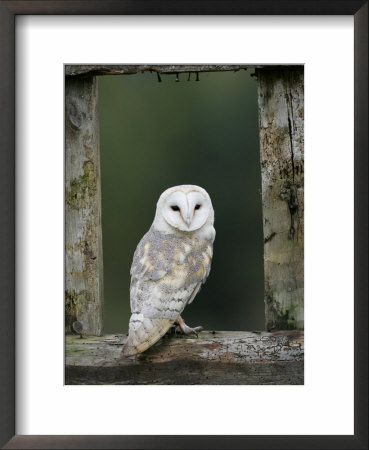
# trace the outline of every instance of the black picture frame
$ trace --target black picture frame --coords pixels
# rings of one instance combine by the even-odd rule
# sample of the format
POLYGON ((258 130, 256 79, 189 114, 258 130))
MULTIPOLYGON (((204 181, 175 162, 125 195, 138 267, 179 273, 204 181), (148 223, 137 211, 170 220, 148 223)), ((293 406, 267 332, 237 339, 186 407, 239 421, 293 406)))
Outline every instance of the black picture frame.
POLYGON ((0 353, 1 357, 0 386, 0 445, 10 449, 52 448, 81 449, 107 448, 112 449, 196 449, 293 449, 368 449, 368 443, 368 125, 368 1, 362 0, 157 0, 150 1, 144 0, 41 0, 0 1, 0 197, 0 353), (325 435, 321 436, 171 436, 15 436, 15 429, 15 258, 15 103, 15 16, 22 14, 126 14, 154 14, 257 15, 343 15, 354 15, 355 63, 355 84, 354 97, 355 131, 354 162, 355 166, 354 263, 355 346, 354 435, 344 436, 325 435))

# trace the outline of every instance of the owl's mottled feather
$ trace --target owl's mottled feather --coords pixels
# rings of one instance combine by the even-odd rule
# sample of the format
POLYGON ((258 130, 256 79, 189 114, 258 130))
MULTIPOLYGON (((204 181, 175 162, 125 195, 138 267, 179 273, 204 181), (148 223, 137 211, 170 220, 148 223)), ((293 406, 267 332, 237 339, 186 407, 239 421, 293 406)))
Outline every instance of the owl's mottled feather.
POLYGON ((133 355, 144 351, 160 339, 178 318, 187 304, 191 302, 209 274, 212 255, 212 239, 185 233, 171 234, 160 232, 151 227, 148 233, 142 238, 135 252, 131 269, 131 278, 130 297, 132 314, 129 325, 129 336, 123 350, 123 354, 127 356, 133 355))
POLYGON ((200 327, 191 328, 184 323, 181 314, 186 305, 191 303, 209 274, 215 235, 214 224, 214 212, 210 198, 207 192, 199 186, 189 185, 181 185, 168 189, 162 193, 158 201, 154 221, 149 231, 140 241, 135 252, 131 269, 130 304, 132 313, 129 324, 129 334, 122 351, 122 355, 129 356, 145 351, 162 337, 176 321, 183 334, 197 333, 200 327))

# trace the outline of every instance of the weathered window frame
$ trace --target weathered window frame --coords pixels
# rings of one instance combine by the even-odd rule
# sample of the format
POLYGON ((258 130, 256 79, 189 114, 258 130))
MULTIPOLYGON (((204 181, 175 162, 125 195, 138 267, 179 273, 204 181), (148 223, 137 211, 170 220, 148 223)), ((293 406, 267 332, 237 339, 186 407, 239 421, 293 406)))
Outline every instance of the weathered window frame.
POLYGON ((265 322, 267 330, 284 329, 303 329, 304 217, 304 144, 303 125, 304 109, 303 66, 194 65, 117 65, 113 66, 95 65, 69 65, 65 67, 66 117, 66 272, 66 331, 71 331, 71 325, 76 320, 82 322, 86 334, 101 336, 103 327, 103 274, 101 214, 100 153, 99 144, 98 97, 96 76, 107 74, 124 75, 150 71, 160 74, 168 74, 231 71, 253 68, 257 79, 258 89, 260 152, 262 183, 262 201, 264 244, 264 284, 265 322))
POLYGON ((89 336, 101 336, 103 329, 103 252, 102 241, 100 163, 97 75, 122 75, 135 74, 147 71, 156 72, 159 76, 167 74, 232 71, 253 69, 258 85, 259 130, 264 246, 264 282, 265 328, 268 332, 216 332, 216 337, 203 332, 197 344, 185 339, 180 346, 169 342, 159 353, 153 351, 148 362, 145 354, 135 361, 120 359, 116 351, 124 339, 123 335, 94 338, 82 346, 73 336, 67 336, 66 355, 66 384, 147 384, 303 384, 304 272, 304 67, 300 65, 271 66, 223 65, 66 65, 65 70, 65 172, 66 176, 65 197, 65 247, 66 251, 65 274, 65 334, 76 332, 89 336), (198 353, 196 345, 202 344, 212 347, 212 357, 190 358, 198 353), (177 369, 178 360, 186 369, 181 372, 189 374, 179 380, 177 369), (169 358, 170 362, 163 367, 163 359, 169 358), (219 366, 224 368, 219 379, 219 366))

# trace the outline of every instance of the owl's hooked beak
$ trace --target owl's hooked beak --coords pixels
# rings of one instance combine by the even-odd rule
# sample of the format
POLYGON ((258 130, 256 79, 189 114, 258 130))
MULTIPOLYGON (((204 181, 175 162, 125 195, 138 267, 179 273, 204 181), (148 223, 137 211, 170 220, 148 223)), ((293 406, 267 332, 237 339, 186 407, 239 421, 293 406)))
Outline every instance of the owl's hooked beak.
POLYGON ((193 219, 193 206, 190 200, 186 196, 186 203, 187 203, 185 208, 183 208, 183 214, 182 216, 184 221, 187 225, 188 229, 193 219))
POLYGON ((192 219, 193 218, 188 215, 186 215, 186 218, 185 216, 184 220, 188 227, 190 226, 192 219))
POLYGON ((192 221, 193 216, 192 218, 191 210, 188 210, 186 215, 185 213, 183 216, 183 219, 184 221, 187 225, 189 227, 192 221))

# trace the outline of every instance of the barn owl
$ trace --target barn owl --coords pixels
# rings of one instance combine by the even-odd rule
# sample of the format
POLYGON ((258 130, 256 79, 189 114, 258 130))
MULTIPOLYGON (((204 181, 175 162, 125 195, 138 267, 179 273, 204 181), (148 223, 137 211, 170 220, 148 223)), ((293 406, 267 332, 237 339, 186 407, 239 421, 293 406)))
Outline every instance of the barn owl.
POLYGON ((192 328, 186 325, 181 316, 186 305, 191 303, 209 274, 215 237, 214 220, 214 212, 209 194, 202 188, 194 185, 183 185, 170 188, 163 192, 158 200, 155 217, 152 226, 139 243, 134 254, 131 270, 130 300, 131 312, 128 337, 122 351, 122 355, 129 356, 144 352, 161 338, 171 326, 177 324, 177 329, 186 334, 197 333, 202 327, 192 328))

